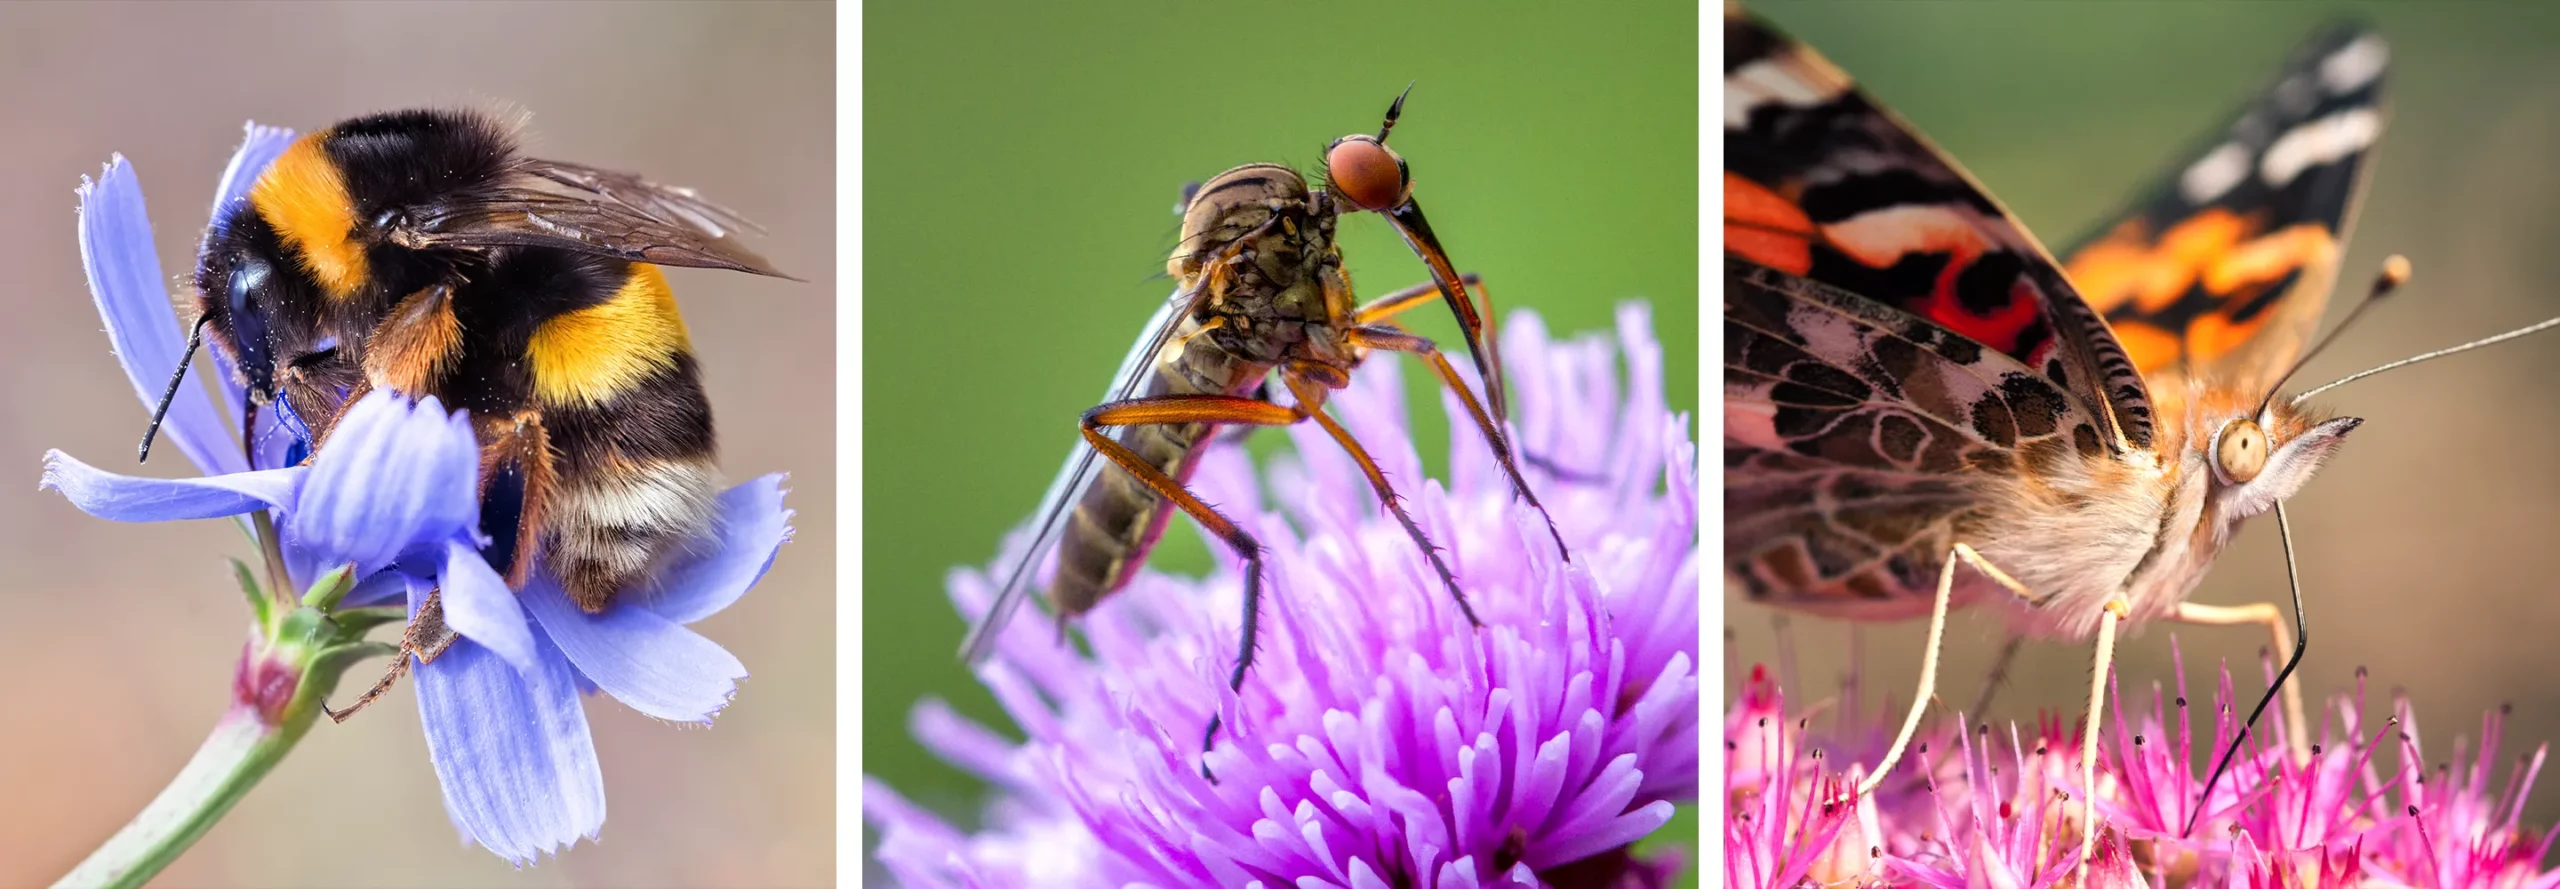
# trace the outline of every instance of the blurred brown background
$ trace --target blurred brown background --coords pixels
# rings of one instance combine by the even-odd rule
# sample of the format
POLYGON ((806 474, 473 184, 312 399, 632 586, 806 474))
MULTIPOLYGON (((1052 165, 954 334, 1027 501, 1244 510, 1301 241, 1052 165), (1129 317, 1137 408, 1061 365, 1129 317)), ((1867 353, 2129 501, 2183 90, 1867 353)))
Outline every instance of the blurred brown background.
MULTIPOLYGON (((1754 9, 1826 55, 1962 161, 2049 243, 2073 240, 2228 115, 2319 24, 2344 14, 2371 20, 2392 44, 2391 118, 2341 276, 2357 289, 2391 252, 2414 261, 2415 282, 2297 376, 2294 391, 2398 358, 2509 329, 2560 312, 2560 26, 2560 8, 2522 4, 1829 5, 1764 3, 1754 9)), ((2369 420, 2289 507, 2314 641, 2299 673, 2310 702, 2350 688, 2359 664, 2373 672, 2368 715, 2381 713, 2393 685, 2410 689, 2430 757, 2442 760, 2455 733, 2478 738, 2481 713, 2509 700, 2516 706, 2505 757, 2560 738, 2559 586, 2552 571, 2560 522, 2559 332, 2380 376, 2321 396, 2330 408, 2369 420)), ((2026 720, 2040 707, 2083 712, 2090 646, 2029 643, 1991 716, 2026 720)), ((2284 599, 2288 588, 2272 516, 2249 523, 2193 598, 2213 605, 2284 599)), ((2195 695, 2208 695, 2218 659, 2247 668, 2237 689, 2255 702, 2262 630, 2178 627, 2195 695)), ((1989 618, 1952 618, 1939 694, 1947 708, 1970 706, 2002 636, 1989 618)), ((1917 621, 1863 630, 1868 707, 1883 690, 1907 703, 1926 623, 1917 621)), ((1804 703, 1834 693, 1852 635, 1842 623, 1799 617, 1790 622, 1804 703)), ((2170 686, 2170 626, 2141 627, 2119 647, 2118 681, 2146 713, 2154 680, 2170 686)), ((1774 662, 1770 612, 1727 594, 1738 663, 1774 662)), ((2545 778, 2526 814, 2544 827, 2560 815, 2560 789, 2545 778)))
MULTIPOLYGON (((768 226, 774 234, 753 245, 807 285, 702 270, 673 272, 720 423, 725 469, 733 480, 788 470, 799 534, 755 593, 696 628, 736 653, 754 675, 713 729, 682 728, 649 720, 603 697, 588 702, 610 803, 602 839, 519 873, 488 852, 461 846, 441 807, 408 688, 343 727, 322 722, 272 775, 157 882, 167 886, 781 886, 831 883, 834 857, 833 8, 824 2, 702 4, 0 4, 0 330, 0 461, 21 473, 0 510, 0 726, 0 886, 41 885, 59 876, 144 804, 183 763, 223 708, 247 617, 222 558, 250 553, 225 522, 124 526, 90 518, 34 487, 41 453, 56 448, 125 472, 146 416, 113 361, 85 288, 75 240, 75 186, 117 151, 131 158, 147 192, 165 273, 187 272, 213 190, 246 118, 308 131, 358 113, 415 105, 513 102, 532 112, 532 150, 691 186, 768 226)), ((166 448, 146 472, 176 475, 186 462, 166 448)))

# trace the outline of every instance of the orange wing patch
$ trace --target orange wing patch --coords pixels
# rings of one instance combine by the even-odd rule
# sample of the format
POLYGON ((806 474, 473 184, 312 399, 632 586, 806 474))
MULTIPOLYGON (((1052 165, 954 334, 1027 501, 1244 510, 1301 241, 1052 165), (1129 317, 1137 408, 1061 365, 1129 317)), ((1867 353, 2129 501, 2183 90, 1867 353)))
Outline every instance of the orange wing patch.
POLYGON ((2107 237, 2075 253, 2065 271, 2094 308, 2107 316, 2141 372, 2149 374, 2180 359, 2199 364, 2214 361, 2246 344, 2282 313, 2271 311, 2275 288, 2291 289, 2318 277, 2320 287, 2339 258, 2339 243, 2329 227, 2319 222, 2301 222, 2273 232, 2260 233, 2263 223, 2219 206, 2203 209, 2152 240, 2140 218, 2120 223, 2107 237))
POLYGON ((1724 174, 1725 200, 1725 241, 1727 253, 1800 276, 1809 274, 1814 226, 1807 214, 1792 201, 1759 184, 1728 170, 1724 174))

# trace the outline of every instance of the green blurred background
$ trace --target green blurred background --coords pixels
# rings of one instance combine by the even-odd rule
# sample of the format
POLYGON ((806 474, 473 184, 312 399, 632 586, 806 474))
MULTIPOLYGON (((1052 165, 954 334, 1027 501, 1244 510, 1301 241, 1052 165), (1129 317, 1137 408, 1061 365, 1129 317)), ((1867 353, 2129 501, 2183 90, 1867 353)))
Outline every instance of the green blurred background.
MULTIPOLYGON (((2341 276, 2356 288, 2393 252, 2413 260, 2416 280, 2297 376, 2296 390, 2397 358, 2509 329, 2560 309, 2560 6, 2523 4, 1931 4, 1853 5, 1766 3, 1754 8, 1828 57, 1958 158, 2050 244, 2069 242, 2103 218, 2227 114, 2321 23, 2346 13, 2372 20, 2392 44, 2391 119, 2341 276)), ((2551 580, 2560 507, 2559 333, 2373 378, 2322 396, 2324 404, 2369 421, 2290 506, 2309 616, 2317 635, 2298 676, 2314 700, 2351 688, 2356 667, 2370 666, 2375 688, 2366 715, 2379 715, 2391 686, 2408 687, 2422 720, 2425 749, 2441 760, 2456 732, 2478 738, 2481 713, 2509 700, 2516 705, 2505 757, 2560 736, 2560 647, 2549 644, 2560 610, 2551 580)), ((2086 645, 2029 644, 1993 717, 2027 719, 2040 707, 2080 713, 2091 654, 2086 645)), ((2214 605, 2283 599, 2287 580, 2271 519, 2250 524, 2194 597, 2214 605)), ((1991 619, 1965 615, 1951 621, 1940 695, 1954 707, 1971 702, 2001 637, 1991 619)), ((1887 690, 1906 703, 1925 625, 1915 622, 1863 630, 1869 701, 1887 690)), ((1790 624, 1806 701, 1832 693, 1852 637, 1843 624, 1799 618, 1790 624)), ((2177 629, 2198 694, 2219 658, 2253 667, 2264 634, 2253 629, 2177 629)), ((2118 680, 2147 709, 2150 683, 2170 681, 2170 627, 2143 628, 2119 648, 2118 680)), ((1770 613, 1727 595, 1741 664, 1774 659, 1770 613)), ((2546 776, 2527 808, 2528 821, 2547 826, 2560 814, 2560 791, 2546 776)), ((2238 683, 2253 699, 2262 682, 2238 683)))
MULTIPOLYGON (((835 734, 834 142, 834 9, 824 2, 594 4, 288 3, 0 4, 0 310, 0 488, 0 677, 0 847, 0 887, 53 881, 141 808, 180 768, 225 707, 248 616, 223 557, 252 555, 227 521, 130 525, 90 518, 35 485, 42 453, 57 447, 102 467, 128 472, 146 414, 112 357, 82 278, 73 188, 118 151, 130 158, 146 193, 163 271, 182 287, 219 177, 249 118, 308 131, 360 113, 419 105, 514 103, 533 114, 526 141, 542 155, 638 172, 698 189, 771 229, 752 246, 807 284, 710 271, 670 270, 719 423, 723 470, 733 481, 786 470, 798 533, 755 592, 695 627, 739 657, 753 675, 713 728, 675 727, 601 697, 586 704, 611 809, 601 839, 524 870, 459 841, 443 809, 407 684, 346 725, 321 724, 156 886, 818 886, 834 882, 835 734)), ((183 456, 165 445, 142 472, 168 477, 189 471, 183 456)), ((357 667, 347 685, 370 683, 378 660, 357 667)))
MULTIPOLYGON (((908 710, 926 694, 950 698, 965 712, 1004 726, 998 710, 953 657, 965 627, 944 597, 945 572, 992 559, 999 538, 1034 509, 1094 399, 1170 282, 1159 277, 1179 227, 1173 209, 1181 185, 1245 162, 1279 161, 1310 170, 1331 138, 1374 128, 1395 93, 1418 81, 1390 143, 1410 161, 1419 198, 1459 268, 1484 274, 1503 312, 1533 307, 1560 333, 1607 329, 1616 302, 1651 300, 1674 410, 1696 410, 1698 7, 1679 0, 1598 9, 1541 3, 1406 5, 1301 2, 1203 7, 1193 4, 873 3, 865 10, 864 284, 864 767, 927 806, 973 823, 979 785, 920 750, 907 731, 908 710)), ((1376 294, 1428 278, 1385 221, 1365 213, 1344 221, 1343 250, 1361 291, 1376 294)), ((1189 523, 1177 521, 1156 567, 1185 573, 1206 570, 1207 554, 1189 523)), ((1412 312, 1418 332, 1454 344, 1457 330, 1443 307, 1412 312)), ((1445 455, 1445 427, 1422 431, 1422 454, 1445 455)), ((1432 398, 1429 374, 1406 369, 1415 396, 1432 398)))

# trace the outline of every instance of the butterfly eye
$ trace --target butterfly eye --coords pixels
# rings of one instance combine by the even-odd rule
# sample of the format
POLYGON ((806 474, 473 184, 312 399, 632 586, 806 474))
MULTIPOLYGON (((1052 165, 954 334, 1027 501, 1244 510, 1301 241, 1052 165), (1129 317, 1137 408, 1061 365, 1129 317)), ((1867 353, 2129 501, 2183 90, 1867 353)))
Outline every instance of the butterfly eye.
POLYGON ((1401 158, 1375 138, 1363 135, 1356 135, 1337 140, 1326 152, 1327 176, 1335 192, 1363 210, 1385 210, 1403 202, 1406 192, 1406 173, 1401 158))
POLYGON ((2243 418, 2229 422, 2217 437, 2215 473, 2228 483, 2245 483, 2255 478, 2267 463, 2269 443, 2266 434, 2255 421, 2243 418))

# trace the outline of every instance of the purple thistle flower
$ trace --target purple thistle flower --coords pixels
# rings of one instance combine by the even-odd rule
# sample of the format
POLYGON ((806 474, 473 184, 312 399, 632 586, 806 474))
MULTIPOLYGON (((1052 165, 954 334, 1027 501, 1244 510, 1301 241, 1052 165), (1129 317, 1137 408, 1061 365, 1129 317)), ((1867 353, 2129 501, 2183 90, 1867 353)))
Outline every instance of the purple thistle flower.
MULTIPOLYGON (((1661 400, 1659 358, 1641 305, 1621 309, 1618 350, 1602 337, 1553 343, 1534 314, 1514 314, 1502 344, 1516 389, 1520 448, 1593 480, 1547 482, 1539 490, 1574 549, 1575 563, 1560 562, 1535 512, 1516 501, 1452 398, 1452 484, 1425 480, 1407 434, 1395 361, 1373 359, 1329 405, 1398 483, 1433 540, 1445 548, 1486 627, 1473 631, 1339 448, 1318 429, 1291 428, 1298 457, 1277 461, 1265 490, 1239 447, 1210 454, 1194 486, 1268 544, 1271 555, 1261 653, 1240 695, 1224 686, 1241 595, 1234 565, 1204 581, 1147 573, 1081 622, 1090 659, 1026 620, 1006 630, 980 676, 1029 739, 1016 744, 928 699, 915 709, 913 729, 928 748, 995 785, 982 833, 966 834, 868 778, 865 813, 882 833, 877 857, 906 886, 1549 886, 1665 886, 1675 866, 1628 852, 1696 794, 1698 577, 1694 445, 1661 400), (1231 728, 1207 759, 1219 781, 1203 779, 1197 733, 1215 713, 1231 728), (1615 353, 1624 350, 1630 391, 1620 396, 1615 353), (1287 517, 1266 512, 1266 489, 1287 517)), ((984 613, 996 589, 988 572, 955 570, 950 593, 965 617, 984 613)), ((997 566, 1010 566, 1028 536, 1017 532, 997 566)))
MULTIPOLYGON (((602 777, 578 694, 599 690, 660 720, 708 723, 727 703, 747 671, 728 651, 684 626, 731 605, 760 579, 791 532, 780 475, 766 475, 723 493, 713 536, 602 614, 585 615, 546 572, 537 571, 522 591, 510 591, 479 553, 478 448, 466 419, 428 398, 416 403, 384 390, 351 404, 325 449, 304 465, 292 465, 307 442, 282 411, 261 411, 252 438, 256 471, 222 405, 239 405, 242 389, 228 356, 215 355, 220 405, 197 386, 181 386, 161 432, 208 475, 163 480, 105 472, 55 450, 46 454, 43 484, 94 516, 120 521, 162 521, 271 513, 289 581, 296 589, 341 566, 353 565, 356 582, 343 608, 406 602, 413 615, 428 592, 440 590, 447 621, 461 638, 414 678, 430 754, 449 813, 464 837, 521 866, 599 832, 605 815, 602 777)), ((120 363, 147 409, 154 404, 183 347, 182 330, 163 286, 138 180, 120 155, 81 189, 80 242, 92 289, 120 363)), ((215 206, 243 199, 259 172, 291 142, 293 132, 253 125, 226 173, 215 206)))
MULTIPOLYGON (((2087 886, 2329 886, 2350 885, 2560 887, 2560 871, 2542 869, 2553 839, 2521 828, 2521 811, 2548 748, 2516 761, 2503 780, 2494 773, 2505 713, 2486 716, 2476 756, 2457 738, 2454 757, 2429 772, 2418 746, 2414 712, 2402 696, 2382 726, 2364 722, 2364 685, 2335 699, 2309 760, 2296 763, 2278 729, 2242 752, 2207 802, 2191 836, 2183 831, 2214 761, 2238 730, 2237 710, 2255 699, 2235 694, 2228 669, 2219 670, 2213 741, 2204 745, 2191 729, 2183 665, 2172 641, 2178 725, 2172 737, 2156 683, 2150 712, 2130 722, 2119 703, 2102 750, 2097 789, 2099 853, 2087 877, 2087 886)), ((1857 863, 1873 836, 1888 880, 1935 887, 2068 885, 2078 841, 2078 735, 2061 718, 2047 717, 2025 733, 2011 728, 2003 749, 1951 719, 1923 729, 1921 743, 1956 744, 1959 764, 1952 768, 1921 748, 1914 771, 1926 781, 1887 780, 1859 809, 1879 813, 1881 823, 1837 830, 1828 847, 1788 846, 1788 861, 1857 863), (1936 810, 1918 814, 1895 798, 1924 783, 1936 810)), ((1873 750, 1872 738, 1890 726, 1843 720, 1829 737, 1800 731, 1779 755, 1753 754, 1734 721, 1743 718, 1802 728, 1809 721, 1784 711, 1765 672, 1756 669, 1728 712, 1728 819, 1784 786, 1796 799, 1839 794, 1861 766, 1792 751, 1873 750)), ((1832 884, 1875 872, 1808 864, 1756 885, 1832 884)), ((1770 839, 1728 831, 1728 859, 1752 854, 1769 860, 1770 839)))

